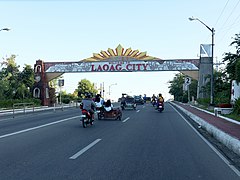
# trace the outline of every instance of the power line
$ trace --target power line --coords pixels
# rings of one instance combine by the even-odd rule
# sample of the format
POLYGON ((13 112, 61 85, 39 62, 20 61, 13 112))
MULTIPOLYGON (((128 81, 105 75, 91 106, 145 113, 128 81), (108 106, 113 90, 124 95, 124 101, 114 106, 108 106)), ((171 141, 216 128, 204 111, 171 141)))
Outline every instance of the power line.
MULTIPOLYGON (((228 22, 231 22, 229 21, 228 21, 230 17, 231 17, 233 13, 236 9, 240 2, 240 0, 238 0, 238 1, 233 8, 231 12, 224 23, 222 25, 220 29, 219 27, 219 33, 220 31, 222 35, 219 37, 222 37, 218 40, 218 44, 220 44, 225 38, 230 30, 234 28, 235 26, 240 25, 236 23, 239 21, 240 15, 240 14, 236 17, 231 25, 227 26, 224 25, 228 22)), ((228 51, 231 51, 233 47, 230 46, 228 49, 230 50, 228 51)), ((226 4, 230 1, 228 0, 226 4)), ((225 4, 225 6, 224 9, 226 6, 225 4)))
POLYGON ((228 0, 225 5, 218 18, 215 24, 215 28, 220 18, 225 10, 227 5, 230 0, 228 0))
MULTIPOLYGON (((214 27, 216 27, 216 26, 224 12, 230 0, 227 0, 226 4, 225 2, 225 5, 222 10, 216 22, 214 27)), ((206 38, 208 39, 210 35, 206 38)))
POLYGON ((232 15, 235 10, 240 2, 240 0, 236 3, 236 5, 235 6, 229 15, 226 20, 223 24, 221 28, 218 29, 222 29, 223 26, 227 23, 229 19, 232 15))

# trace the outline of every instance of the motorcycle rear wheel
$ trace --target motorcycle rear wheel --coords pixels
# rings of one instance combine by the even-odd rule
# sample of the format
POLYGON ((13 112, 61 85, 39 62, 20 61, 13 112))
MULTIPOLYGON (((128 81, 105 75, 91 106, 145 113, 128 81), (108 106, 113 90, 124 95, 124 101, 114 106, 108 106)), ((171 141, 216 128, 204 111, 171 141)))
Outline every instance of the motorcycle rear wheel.
POLYGON ((86 128, 87 127, 87 123, 83 118, 82 120, 82 124, 83 128, 86 128))
POLYGON ((88 120, 90 121, 90 125, 93 125, 93 121, 92 120, 88 120))

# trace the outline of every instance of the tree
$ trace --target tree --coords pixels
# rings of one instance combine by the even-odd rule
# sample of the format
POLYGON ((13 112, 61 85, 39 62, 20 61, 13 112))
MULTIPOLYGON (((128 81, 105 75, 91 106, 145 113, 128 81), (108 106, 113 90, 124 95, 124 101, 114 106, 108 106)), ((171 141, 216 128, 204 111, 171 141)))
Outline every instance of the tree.
POLYGON ((16 55, 11 55, 10 57, 5 59, 3 57, 3 61, 1 64, 2 67, 1 72, 1 77, 0 77, 2 81, 5 81, 5 83, 0 83, 3 84, 4 84, 3 91, 5 100, 7 98, 13 99, 15 97, 15 93, 17 89, 19 86, 19 72, 20 74, 19 67, 21 67, 17 65, 15 61, 16 55))
POLYGON ((229 103, 230 101, 230 96, 231 86, 230 81, 227 74, 226 74, 224 70, 220 69, 219 71, 215 71, 214 74, 214 80, 215 78, 214 85, 215 102, 216 104, 229 103))
POLYGON ((235 69, 235 80, 238 82, 240 82, 240 58, 238 58, 235 69))
MULTIPOLYGON (((184 80, 186 76, 184 74, 180 73, 176 74, 173 80, 168 82, 168 83, 172 84, 168 87, 170 88, 169 93, 174 96, 174 100, 183 102, 187 102, 188 100, 188 96, 187 92, 183 91, 183 88, 184 80)), ((194 96, 194 99, 196 99, 197 93, 197 81, 193 79, 192 78, 191 85, 190 83, 189 88, 190 96, 194 96)))
POLYGON ((98 91, 97 90, 94 86, 94 84, 90 82, 90 81, 86 79, 82 79, 78 84, 78 90, 77 88, 78 96, 81 98, 83 98, 85 93, 91 93, 93 95, 97 94, 98 91))
POLYGON ((237 53, 230 53, 232 52, 225 53, 225 57, 223 58, 223 62, 227 62, 226 69, 226 73, 230 74, 229 75, 229 78, 232 80, 236 79, 240 76, 240 72, 238 68, 236 68, 239 63, 240 59, 240 34, 235 34, 235 36, 234 41, 229 45, 231 46, 235 46, 236 52, 237 53))
POLYGON ((178 101, 182 101, 181 100, 183 96, 183 85, 184 83, 183 74, 181 73, 177 74, 176 74, 173 80, 168 82, 168 83, 172 84, 168 87, 170 88, 169 93, 174 96, 174 100, 178 101))
POLYGON ((25 66, 22 72, 21 73, 22 82, 28 87, 32 87, 34 84, 34 72, 33 68, 29 65, 24 64, 26 65, 25 66))
POLYGON ((34 71, 30 65, 26 65, 25 63, 25 66, 23 70, 19 75, 19 82, 24 85, 19 85, 22 86, 23 86, 23 90, 24 96, 29 98, 33 96, 30 95, 32 95, 31 91, 34 84, 34 71))

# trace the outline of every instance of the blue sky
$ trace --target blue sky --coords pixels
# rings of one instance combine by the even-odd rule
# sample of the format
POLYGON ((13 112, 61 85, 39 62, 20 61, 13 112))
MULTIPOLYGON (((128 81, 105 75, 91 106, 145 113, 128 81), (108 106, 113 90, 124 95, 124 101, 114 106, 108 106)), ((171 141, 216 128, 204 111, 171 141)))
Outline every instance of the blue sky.
MULTIPOLYGON (((215 60, 221 61, 224 52, 235 51, 229 45, 232 41, 235 34, 240 33, 240 0, 205 0, 197 1, 183 0, 179 1, 175 0, 110 0, 66 1, 62 0, 42 1, 4 1, 0 0, 0 28, 8 27, 12 30, 8 32, 0 31, 0 57, 8 57, 12 54, 17 54, 16 63, 22 67, 26 64, 34 65, 35 61, 39 59, 47 62, 54 61, 58 62, 67 61, 78 61, 92 56, 92 53, 98 53, 102 50, 107 50, 109 47, 114 49, 120 44, 125 48, 137 49, 141 51, 147 51, 148 55, 164 59, 176 59, 181 58, 194 59, 199 58, 200 44, 211 44, 211 32, 198 21, 189 21, 188 18, 192 16, 199 18, 211 28, 214 27, 216 31, 215 38, 214 54, 215 60)), ((161 93, 167 98, 171 97, 168 93, 168 81, 172 79, 177 72, 140 72, 138 73, 77 73, 64 75, 65 83, 64 89, 68 92, 72 93, 81 79, 85 78, 99 85, 104 82, 105 86, 105 92, 108 93, 110 84, 118 84, 111 86, 111 99, 117 99, 124 92, 131 94, 145 94, 149 95, 161 93)))

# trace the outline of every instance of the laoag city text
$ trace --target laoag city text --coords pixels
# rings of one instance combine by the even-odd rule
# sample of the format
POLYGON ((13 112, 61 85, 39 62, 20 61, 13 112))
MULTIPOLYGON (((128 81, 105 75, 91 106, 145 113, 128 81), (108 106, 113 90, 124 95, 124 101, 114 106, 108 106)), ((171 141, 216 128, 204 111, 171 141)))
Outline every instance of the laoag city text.
POLYGON ((96 65, 92 64, 91 67, 91 71, 124 71, 122 70, 131 71, 146 71, 147 69, 148 64, 100 64, 96 65))

